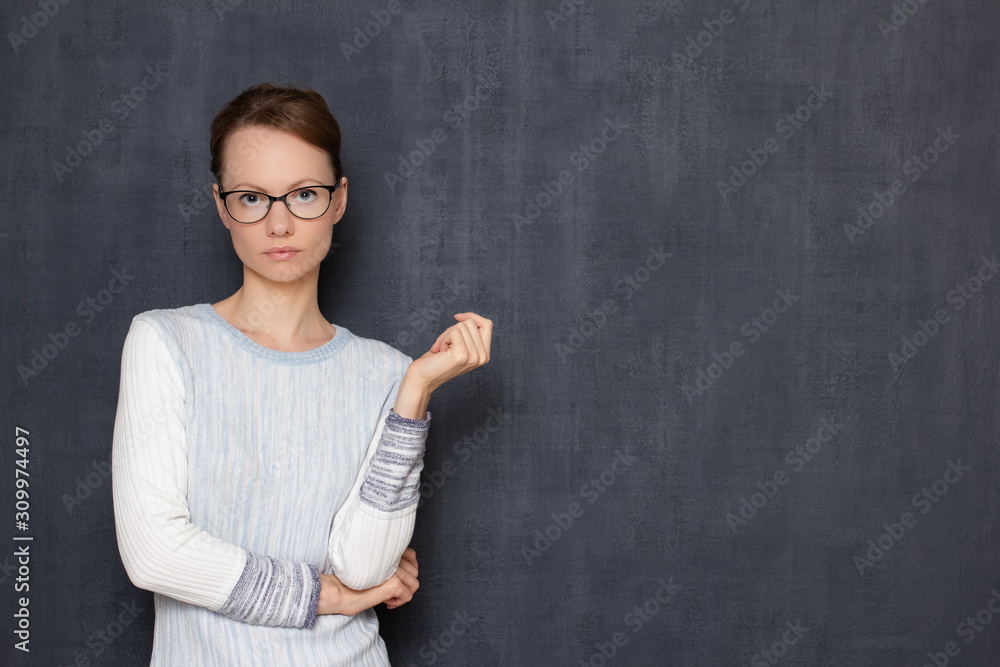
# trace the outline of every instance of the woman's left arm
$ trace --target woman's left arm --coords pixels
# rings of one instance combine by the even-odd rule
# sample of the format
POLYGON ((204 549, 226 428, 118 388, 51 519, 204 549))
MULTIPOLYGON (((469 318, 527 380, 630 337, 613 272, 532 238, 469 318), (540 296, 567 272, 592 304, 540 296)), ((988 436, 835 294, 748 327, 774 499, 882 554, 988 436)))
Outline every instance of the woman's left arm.
POLYGON ((378 423, 351 493, 334 517, 328 551, 333 567, 333 574, 348 588, 361 590, 380 585, 395 573, 402 554, 410 540, 414 526, 424 449, 431 416, 426 410, 427 398, 407 384, 405 376, 396 386, 396 405, 383 414, 378 423), (399 414, 395 408, 414 401, 424 404, 424 419, 412 419, 399 414))
POLYGON ((427 409, 431 393, 445 382, 488 362, 493 322, 474 313, 455 314, 459 322, 443 332, 428 352, 408 365, 398 385, 394 385, 395 403, 378 423, 351 494, 334 518, 328 552, 333 565, 333 572, 346 587, 359 590, 382 584, 394 574, 412 535, 419 494, 420 473, 423 467, 423 453, 431 416, 427 409))

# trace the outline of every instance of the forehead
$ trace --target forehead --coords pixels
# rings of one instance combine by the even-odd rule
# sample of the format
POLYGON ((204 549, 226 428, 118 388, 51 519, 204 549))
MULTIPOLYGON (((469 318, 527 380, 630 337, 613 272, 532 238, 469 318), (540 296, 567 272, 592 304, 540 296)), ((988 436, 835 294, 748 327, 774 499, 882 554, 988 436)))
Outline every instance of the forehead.
POLYGON ((229 135, 224 148, 224 171, 229 178, 236 179, 251 178, 261 180, 275 180, 280 181, 311 176, 316 178, 332 176, 332 166, 326 151, 314 146, 288 131, 268 127, 253 126, 240 128, 229 135))

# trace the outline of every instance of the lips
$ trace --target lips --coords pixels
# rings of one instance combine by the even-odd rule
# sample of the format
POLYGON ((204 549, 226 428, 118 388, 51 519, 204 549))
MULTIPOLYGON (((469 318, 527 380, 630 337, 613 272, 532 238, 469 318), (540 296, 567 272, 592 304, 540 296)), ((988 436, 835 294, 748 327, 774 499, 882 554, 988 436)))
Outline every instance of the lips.
POLYGON ((299 251, 298 249, 291 246, 281 246, 272 248, 264 253, 273 259, 280 260, 290 259, 295 256, 299 251))

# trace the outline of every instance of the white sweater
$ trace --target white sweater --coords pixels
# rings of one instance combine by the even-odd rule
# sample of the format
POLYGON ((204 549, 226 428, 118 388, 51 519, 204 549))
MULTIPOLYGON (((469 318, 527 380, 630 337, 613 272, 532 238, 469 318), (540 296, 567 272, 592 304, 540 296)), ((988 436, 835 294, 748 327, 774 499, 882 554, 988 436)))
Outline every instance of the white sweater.
POLYGON ((123 348, 120 392, 113 439, 113 495, 119 550, 129 577, 136 586, 153 591, 156 613, 152 665, 388 665, 373 609, 352 616, 316 615, 320 572, 334 574, 350 588, 361 589, 381 584, 393 574, 412 535, 430 413, 422 420, 403 419, 391 409, 411 357, 381 342, 356 336, 340 324, 328 344, 306 352, 283 352, 260 346, 226 321, 207 303, 179 308, 147 311, 134 317, 123 348))

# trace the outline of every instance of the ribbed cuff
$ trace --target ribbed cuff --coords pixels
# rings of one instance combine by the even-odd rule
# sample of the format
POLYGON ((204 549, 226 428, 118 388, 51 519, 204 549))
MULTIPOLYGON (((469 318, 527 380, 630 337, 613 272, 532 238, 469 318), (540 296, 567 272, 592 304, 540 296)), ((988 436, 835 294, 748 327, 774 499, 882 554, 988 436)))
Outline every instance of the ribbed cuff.
POLYGON ((420 420, 401 417, 394 410, 390 410, 385 419, 385 426, 379 443, 371 461, 370 466, 360 490, 360 500, 366 505, 384 512, 394 512, 408 507, 418 500, 420 476, 423 466, 423 458, 431 415, 428 410, 425 418, 420 420))
MULTIPOLYGON (((318 607, 318 570, 310 564, 276 559, 247 551, 246 563, 240 578, 227 599, 218 612, 239 621, 251 624, 286 627, 304 627, 309 621, 312 610, 318 607)), ((311 623, 315 623, 314 611, 311 623)))
POLYGON ((314 627, 318 613, 318 604, 321 588, 321 583, 318 570, 314 565, 308 565, 311 574, 313 590, 311 599, 309 604, 307 616, 303 627, 310 628, 314 627))
POLYGON ((414 428, 421 428, 428 427, 431 419, 431 414, 428 410, 424 419, 416 419, 404 418, 397 414, 393 408, 388 413, 386 421, 386 425, 403 426, 414 428))

